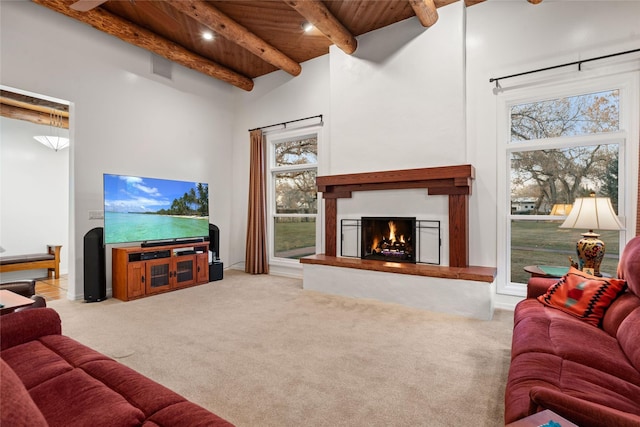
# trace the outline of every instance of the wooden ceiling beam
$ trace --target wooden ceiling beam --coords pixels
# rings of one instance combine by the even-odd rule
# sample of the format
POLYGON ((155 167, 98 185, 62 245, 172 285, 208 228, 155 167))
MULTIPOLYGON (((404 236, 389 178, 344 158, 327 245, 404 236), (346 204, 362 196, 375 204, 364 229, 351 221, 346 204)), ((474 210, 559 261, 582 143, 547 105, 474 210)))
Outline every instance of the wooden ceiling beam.
POLYGON ((348 54, 354 53, 357 48, 357 41, 347 28, 334 16, 320 0, 283 0, 288 6, 292 7, 343 51, 348 54))
POLYGON ((236 22, 209 3, 202 0, 170 0, 167 3, 180 12, 192 18, 201 24, 207 27, 226 39, 237 44, 272 65, 294 76, 300 75, 302 69, 301 65, 236 22))
POLYGON ((71 8, 77 11, 84 12, 88 11, 94 8, 99 6, 107 1, 108 0, 80 0, 75 2, 70 5, 71 8))
POLYGON ((0 98, 0 116, 8 118, 26 121, 40 125, 44 125, 61 127, 65 129, 69 129, 69 121, 68 117, 60 117, 59 115, 56 117, 52 117, 51 113, 39 111, 32 109, 25 108, 7 103, 4 102, 6 98, 0 98))
POLYGON ((251 79, 230 69, 191 52, 179 45, 128 21, 118 17, 101 8, 97 8, 86 12, 79 12, 70 8, 67 2, 63 0, 32 0, 33 2, 92 26, 97 29, 143 49, 150 51, 169 60, 194 70, 231 84, 246 91, 252 91, 254 83, 251 79))
POLYGON ((409 2, 421 24, 425 27, 429 27, 436 23, 438 19, 438 15, 434 0, 409 0, 409 2))
POLYGON ((64 104, 44 99, 13 92, 6 90, 0 90, 0 116, 12 119, 22 120, 41 125, 55 126, 68 129, 69 125, 69 106, 64 104))
POLYGON ((487 0, 465 0, 465 6, 468 7, 472 6, 476 4, 481 3, 487 0))
POLYGON ((69 117, 69 109, 68 105, 31 96, 21 94, 5 90, 0 90, 0 103, 7 104, 31 110, 49 113, 53 110, 58 115, 65 117, 69 117))

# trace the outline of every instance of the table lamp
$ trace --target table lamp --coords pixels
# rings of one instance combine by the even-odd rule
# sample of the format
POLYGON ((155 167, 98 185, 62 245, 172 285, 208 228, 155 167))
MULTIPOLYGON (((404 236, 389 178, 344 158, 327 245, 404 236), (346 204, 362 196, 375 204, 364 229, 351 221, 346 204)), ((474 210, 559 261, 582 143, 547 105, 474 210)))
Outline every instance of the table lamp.
POLYGON ((572 208, 568 216, 560 228, 587 229, 590 231, 582 233, 583 238, 578 241, 576 245, 576 252, 579 259, 578 265, 580 270, 591 272, 596 276, 601 276, 600 269, 600 265, 605 253, 605 246, 604 242, 597 238, 601 235, 594 233, 593 229, 602 230, 621 230, 624 228, 620 222, 612 206, 610 198, 606 197, 595 197, 595 193, 591 193, 590 197, 580 198, 576 198, 572 208))

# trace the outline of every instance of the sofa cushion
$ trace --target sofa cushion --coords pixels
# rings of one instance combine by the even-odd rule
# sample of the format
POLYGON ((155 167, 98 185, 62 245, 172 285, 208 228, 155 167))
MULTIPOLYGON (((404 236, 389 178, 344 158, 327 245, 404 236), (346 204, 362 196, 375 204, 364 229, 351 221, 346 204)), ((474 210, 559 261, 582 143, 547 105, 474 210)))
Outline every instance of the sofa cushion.
POLYGON ((592 276, 572 267, 569 272, 554 285, 550 287, 544 295, 539 296, 538 300, 544 304, 561 310, 595 326, 599 326, 604 316, 605 311, 614 300, 625 291, 626 284, 624 280, 592 276))
POLYGON ((640 307, 640 298, 630 292, 626 292, 615 300, 606 311, 602 323, 602 328, 613 337, 617 337, 617 332, 620 325, 627 317, 631 312, 640 307))
POLYGON ((123 396, 134 405, 142 410, 147 417, 166 407, 180 403, 185 401, 185 398, 135 371, 113 360, 102 360, 88 363, 82 366, 82 369, 90 375, 103 383, 110 388, 123 396))
POLYGON ((68 363, 57 354, 45 346, 39 341, 33 341, 8 349, 1 353, 2 358, 15 372, 21 380, 27 389, 29 389, 74 369, 68 363))
POLYGON ((69 337, 62 335, 53 335, 40 338, 40 342, 45 346, 58 355, 73 367, 81 367, 87 363, 99 360, 112 360, 111 358, 88 347, 69 337))
POLYGON ((0 360, 0 425, 7 426, 25 426, 36 427, 48 425, 44 417, 30 396, 23 384, 15 373, 4 361, 0 360))
POLYGON ((633 312, 629 314, 621 324, 617 335, 620 346, 629 360, 638 371, 640 371, 640 308, 636 308, 633 312))
POLYGON ((179 427, 183 426, 196 427, 228 427, 233 425, 211 413, 205 409, 189 401, 184 401, 163 409, 149 418, 143 425, 145 427, 157 426, 170 427, 179 427))
POLYGON ((631 240, 626 244, 618 264, 617 276, 622 279, 626 280, 630 292, 640 297, 640 235, 631 240))
POLYGON ((140 425, 144 421, 145 417, 142 411, 130 404, 125 398, 90 376, 80 369, 74 369, 41 384, 29 390, 34 401, 46 419, 50 426, 90 426, 94 427, 103 426, 119 426, 123 427, 140 425))

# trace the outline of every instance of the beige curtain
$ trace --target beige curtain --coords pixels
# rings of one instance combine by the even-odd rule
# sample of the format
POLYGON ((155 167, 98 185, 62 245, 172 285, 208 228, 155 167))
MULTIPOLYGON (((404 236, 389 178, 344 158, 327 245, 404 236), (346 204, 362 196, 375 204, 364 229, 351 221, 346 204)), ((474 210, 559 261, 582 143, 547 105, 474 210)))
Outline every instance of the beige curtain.
POLYGON ((253 274, 267 274, 269 270, 267 250, 266 227, 266 171, 264 142, 262 130, 252 130, 250 134, 250 174, 248 208, 248 218, 246 242, 245 272, 253 274))

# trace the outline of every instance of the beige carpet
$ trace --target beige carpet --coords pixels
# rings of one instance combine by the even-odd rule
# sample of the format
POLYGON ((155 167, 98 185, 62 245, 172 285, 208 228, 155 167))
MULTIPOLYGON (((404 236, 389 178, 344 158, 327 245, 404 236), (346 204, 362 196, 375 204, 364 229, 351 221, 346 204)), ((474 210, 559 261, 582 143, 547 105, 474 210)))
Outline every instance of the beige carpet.
POLYGON ((503 398, 509 361, 512 324, 512 312, 497 310, 491 322, 427 312, 397 305, 328 295, 303 290, 301 280, 272 276, 255 276, 228 270, 221 281, 129 302, 111 299, 98 303, 59 300, 48 303, 62 316, 63 333, 118 360, 240 426, 503 426, 503 398))

